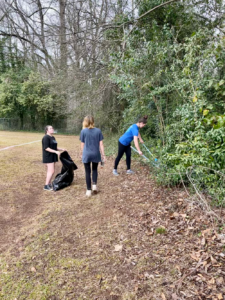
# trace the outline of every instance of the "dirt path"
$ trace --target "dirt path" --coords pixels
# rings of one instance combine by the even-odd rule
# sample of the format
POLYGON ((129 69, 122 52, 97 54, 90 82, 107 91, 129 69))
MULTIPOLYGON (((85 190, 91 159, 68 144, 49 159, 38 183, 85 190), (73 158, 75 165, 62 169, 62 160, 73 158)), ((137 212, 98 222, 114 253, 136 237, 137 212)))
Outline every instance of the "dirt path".
MULTIPOLYGON (((0 248, 1 252, 0 269, 0 299, 61 299, 100 299, 104 300, 157 299, 167 300, 190 299, 225 299, 224 277, 225 273, 225 225, 214 221, 202 212, 198 202, 189 202, 183 190, 159 188, 149 175, 148 169, 138 163, 134 163, 135 175, 126 175, 124 161, 120 166, 120 176, 112 177, 113 160, 109 159, 104 167, 99 169, 99 193, 89 198, 85 197, 84 169, 78 157, 79 149, 78 138, 66 136, 56 136, 59 146, 66 147, 79 168, 75 173, 75 178, 72 186, 57 192, 47 192, 42 189, 46 172, 41 163, 41 144, 32 144, 0 152, 0 188, 1 198, 0 207, 1 239, 0 248)), ((19 137, 14 133, 7 133, 7 141, 3 141, 1 146, 10 141, 10 145, 40 139, 42 135, 34 134, 19 137)), ((1 132, 1 141, 6 133, 1 132)), ((56 171, 61 169, 59 163, 56 171)))

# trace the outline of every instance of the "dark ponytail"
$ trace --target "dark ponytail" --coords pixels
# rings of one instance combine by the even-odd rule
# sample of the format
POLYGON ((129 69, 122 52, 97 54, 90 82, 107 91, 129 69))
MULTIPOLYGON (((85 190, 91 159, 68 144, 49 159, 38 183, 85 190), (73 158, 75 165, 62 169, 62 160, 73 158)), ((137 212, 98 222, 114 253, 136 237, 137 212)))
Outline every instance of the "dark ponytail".
POLYGON ((138 123, 148 124, 147 123, 148 116, 146 115, 144 116, 138 120, 138 123))

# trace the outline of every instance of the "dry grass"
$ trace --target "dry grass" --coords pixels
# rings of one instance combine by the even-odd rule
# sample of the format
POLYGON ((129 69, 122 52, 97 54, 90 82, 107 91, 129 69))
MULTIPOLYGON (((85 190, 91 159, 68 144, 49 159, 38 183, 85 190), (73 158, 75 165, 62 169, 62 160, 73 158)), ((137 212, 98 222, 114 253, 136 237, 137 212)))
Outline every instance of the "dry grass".
MULTIPOLYGON (((225 250, 222 237, 225 231, 222 224, 212 224, 199 208, 186 200, 184 191, 176 189, 168 190, 158 187, 150 177, 147 169, 139 164, 134 165, 137 174, 130 177, 126 175, 124 161, 120 166, 121 176, 112 177, 113 162, 110 158, 103 169, 99 169, 99 194, 89 198, 85 198, 85 184, 83 167, 78 156, 79 150, 79 137, 56 135, 59 146, 66 147, 78 166, 73 184, 66 189, 56 192, 44 192, 45 170, 41 162, 41 142, 14 148, 0 152, 0 181, 1 195, 0 210, 1 224, 0 299, 12 300, 33 299, 37 300, 78 299, 120 300, 168 299, 217 299, 225 294, 223 282, 224 262, 223 254, 225 250), (163 229, 163 234, 157 234, 158 228, 163 229)), ((41 139, 43 135, 37 134, 0 132, 1 145, 8 146, 41 139)), ((59 162, 56 171, 60 170, 59 162)))

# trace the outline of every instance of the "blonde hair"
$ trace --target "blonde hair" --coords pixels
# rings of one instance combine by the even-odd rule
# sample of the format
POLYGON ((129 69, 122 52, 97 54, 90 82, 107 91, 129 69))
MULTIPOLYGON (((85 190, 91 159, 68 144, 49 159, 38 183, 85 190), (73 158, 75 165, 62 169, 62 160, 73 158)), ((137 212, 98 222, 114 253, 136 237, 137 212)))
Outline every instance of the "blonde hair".
POLYGON ((95 127, 94 120, 95 119, 91 116, 86 116, 83 121, 83 129, 86 128, 87 128, 91 129, 95 127))

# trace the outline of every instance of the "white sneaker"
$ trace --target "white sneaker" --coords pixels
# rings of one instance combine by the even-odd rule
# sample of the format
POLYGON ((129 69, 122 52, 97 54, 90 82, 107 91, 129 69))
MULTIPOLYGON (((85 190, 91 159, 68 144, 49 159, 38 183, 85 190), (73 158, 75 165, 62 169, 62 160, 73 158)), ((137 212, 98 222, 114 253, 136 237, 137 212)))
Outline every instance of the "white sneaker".
POLYGON ((127 170, 126 174, 134 174, 135 172, 130 169, 131 170, 127 170))
POLYGON ((91 190, 87 190, 86 192, 86 196, 89 197, 91 196, 91 192, 93 192, 91 190))
POLYGON ((92 185, 92 190, 93 192, 97 192, 97 185, 92 185))
POLYGON ((119 176, 119 175, 116 169, 113 169, 113 175, 118 176, 119 176))

